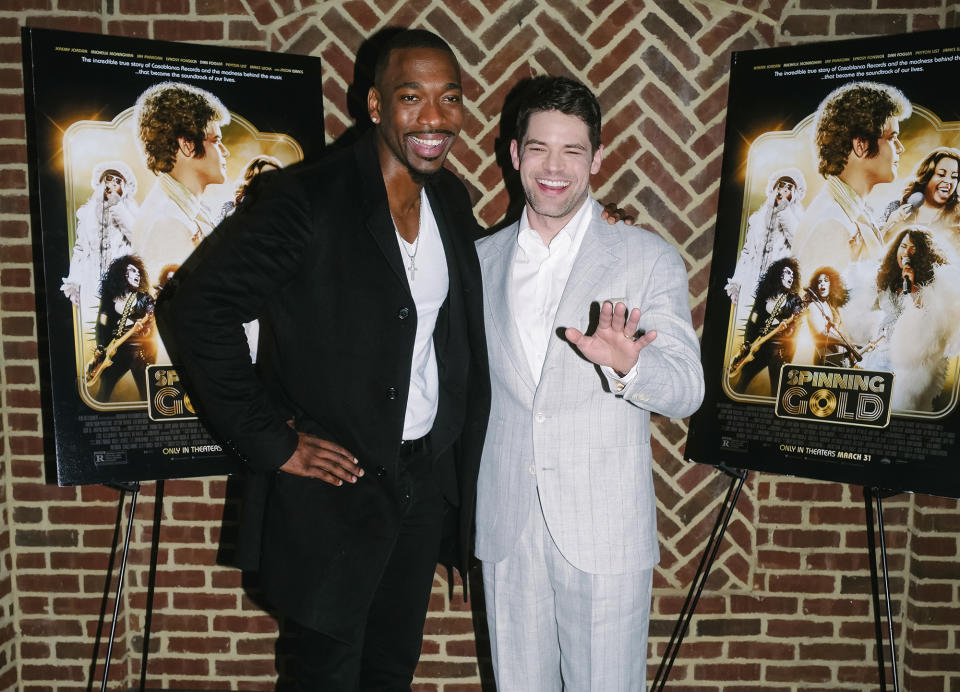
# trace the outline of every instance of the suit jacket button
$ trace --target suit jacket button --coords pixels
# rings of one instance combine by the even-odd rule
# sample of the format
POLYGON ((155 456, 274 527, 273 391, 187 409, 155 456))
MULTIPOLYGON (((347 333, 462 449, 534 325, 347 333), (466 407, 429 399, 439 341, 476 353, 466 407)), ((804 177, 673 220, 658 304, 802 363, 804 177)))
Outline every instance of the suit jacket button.
POLYGON ((398 397, 398 391, 396 387, 391 386, 386 389, 386 395, 389 400, 396 400, 398 397))
POLYGON ((375 473, 376 477, 381 481, 386 475, 386 469, 381 465, 376 468, 375 473))
POLYGON ((402 307, 399 311, 397 316, 401 320, 402 320, 406 319, 409 315, 409 308, 405 307, 402 307))

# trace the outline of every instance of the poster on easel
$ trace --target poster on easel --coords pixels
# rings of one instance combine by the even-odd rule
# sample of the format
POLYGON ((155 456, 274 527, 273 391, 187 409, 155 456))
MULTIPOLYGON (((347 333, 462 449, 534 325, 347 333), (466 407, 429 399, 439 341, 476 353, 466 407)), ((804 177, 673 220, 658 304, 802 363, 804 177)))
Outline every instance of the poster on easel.
POLYGON ((703 406, 691 420, 685 457, 694 462, 951 497, 960 496, 957 431, 960 427, 960 98, 950 85, 960 63, 960 31, 948 30, 733 53, 716 231, 702 341, 707 390, 703 406))
MULTIPOLYGON (((189 255, 242 200, 259 175, 317 154, 324 144, 320 62, 319 58, 229 48, 26 28, 22 31, 31 193, 32 233, 43 254, 37 263, 38 328, 48 346, 40 362, 49 366, 50 386, 44 401, 45 429, 56 451, 57 481, 60 485, 121 482, 228 473, 237 469, 236 460, 215 441, 199 421, 153 323, 153 306, 166 281, 189 255)), ((247 326, 252 358, 256 358, 257 328, 247 326)))

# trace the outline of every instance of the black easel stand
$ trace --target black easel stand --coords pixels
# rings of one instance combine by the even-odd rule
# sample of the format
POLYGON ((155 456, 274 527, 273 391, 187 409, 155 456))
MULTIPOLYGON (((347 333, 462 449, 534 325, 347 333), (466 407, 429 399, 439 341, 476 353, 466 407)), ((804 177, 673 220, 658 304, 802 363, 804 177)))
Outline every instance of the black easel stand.
POLYGON ((899 493, 892 491, 884 491, 863 487, 866 517, 868 550, 870 554, 869 566, 872 586, 878 669, 881 692, 886 692, 886 670, 884 659, 879 587, 877 568, 876 542, 874 526, 873 504, 872 499, 876 501, 877 524, 881 550, 881 562, 883 574, 885 604, 892 672, 893 688, 895 692, 899 692, 899 687, 895 640, 892 614, 883 516, 882 499, 899 493))
POLYGON ((738 498, 748 474, 746 470, 733 469, 721 463, 716 468, 731 477, 731 483, 717 517, 716 522, 709 538, 693 581, 651 688, 652 692, 662 691, 664 687, 689 625, 717 554, 729 521, 733 513, 738 498))
MULTIPOLYGON (((703 555, 651 688, 651 692, 662 692, 699 600, 748 473, 744 470, 733 469, 723 464, 717 464, 716 468, 731 477, 731 483, 720 509, 716 522, 705 547, 703 555)), ((878 669, 881 692, 886 692, 886 668, 884 660, 879 586, 873 506, 873 498, 877 506, 877 523, 880 541, 886 611, 893 683, 894 692, 899 692, 895 641, 891 605, 882 505, 882 499, 899 493, 892 491, 884 491, 863 487, 864 494, 868 548, 870 555, 870 569, 873 597, 878 669)))
MULTIPOLYGON (((116 545, 121 525, 124 501, 127 493, 131 493, 131 500, 124 540, 119 574, 101 687, 101 692, 106 692, 123 588, 137 498, 140 490, 139 480, 128 483, 114 483, 109 486, 120 490, 116 523, 107 570, 92 658, 88 678, 87 691, 91 692, 95 672, 116 553, 116 545)), ((150 564, 148 578, 148 593, 147 597, 141 666, 140 691, 143 692, 145 684, 153 601, 158 553, 160 524, 162 519, 163 481, 159 479, 156 486, 155 506, 150 564)))

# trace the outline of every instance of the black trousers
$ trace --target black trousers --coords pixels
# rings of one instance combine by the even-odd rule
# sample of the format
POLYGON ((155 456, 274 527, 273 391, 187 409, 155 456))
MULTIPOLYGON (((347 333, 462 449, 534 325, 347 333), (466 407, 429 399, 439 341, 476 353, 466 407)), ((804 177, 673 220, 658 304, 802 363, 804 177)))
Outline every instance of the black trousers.
POLYGON ((745 393, 751 381, 765 368, 767 368, 770 386, 770 396, 775 396, 776 394, 781 366, 792 361, 795 349, 786 347, 775 341, 771 340, 760 347, 757 351, 753 360, 744 365, 739 378, 734 386, 734 392, 745 393))
POLYGON ((444 520, 448 505, 439 488, 432 472, 429 450, 400 460, 397 488, 401 509, 401 526, 368 613, 362 643, 347 643, 310 629, 298 628, 292 648, 292 678, 296 692, 353 692, 357 690, 385 692, 409 691, 421 650, 423 629, 439 552, 444 520))
POLYGON ((103 370, 99 379, 100 385, 96 397, 98 401, 106 402, 110 400, 115 387, 119 380, 125 375, 128 370, 131 372, 141 400, 147 400, 147 386, 145 375, 147 366, 156 360, 155 350, 146 349, 139 344, 129 342, 120 346, 112 360, 112 364, 103 370))

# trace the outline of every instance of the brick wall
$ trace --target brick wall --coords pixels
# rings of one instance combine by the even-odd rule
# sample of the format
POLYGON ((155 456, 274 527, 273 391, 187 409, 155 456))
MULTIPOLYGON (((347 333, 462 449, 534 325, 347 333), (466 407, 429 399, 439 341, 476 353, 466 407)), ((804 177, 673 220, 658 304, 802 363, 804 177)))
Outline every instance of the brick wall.
MULTIPOLYGON (((2 341, 0 495, 0 688, 39 692, 81 689, 86 685, 117 507, 118 492, 100 487, 62 488, 45 485, 27 195, 19 27, 26 25, 307 53, 323 57, 327 140, 332 141, 351 124, 345 103, 355 54, 364 37, 389 24, 424 25, 447 37, 462 59, 468 100, 465 133, 450 159, 469 183, 480 219, 489 226, 502 219, 508 202, 493 154, 503 97, 517 79, 535 72, 571 73, 595 88, 603 104, 608 158, 597 185, 601 198, 620 200, 640 210, 640 222, 674 240, 689 265, 695 321, 700 325, 709 271, 731 50, 819 40, 957 26, 958 14, 943 0, 587 0, 22 0, 23 11, 0 5, 0 337, 2 341)), ((750 478, 668 689, 677 690, 873 690, 877 685, 862 498, 858 488, 753 474, 750 478)), ((242 588, 239 573, 214 566, 226 491, 223 477, 166 482, 148 688, 270 690, 274 673, 275 623, 242 588)), ((957 501, 902 495, 885 501, 898 644, 905 690, 960 691, 960 568, 957 555, 960 524, 957 501)), ((651 643, 651 675, 664 649, 727 481, 711 470, 679 461, 686 423, 660 419, 653 439, 664 559, 656 574, 651 643)), ((447 595, 446 575, 438 572, 417 683, 418 690, 479 691, 478 650, 469 605, 447 595)), ((138 682, 154 484, 146 483, 140 499, 110 689, 123 690, 138 682)))

